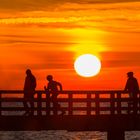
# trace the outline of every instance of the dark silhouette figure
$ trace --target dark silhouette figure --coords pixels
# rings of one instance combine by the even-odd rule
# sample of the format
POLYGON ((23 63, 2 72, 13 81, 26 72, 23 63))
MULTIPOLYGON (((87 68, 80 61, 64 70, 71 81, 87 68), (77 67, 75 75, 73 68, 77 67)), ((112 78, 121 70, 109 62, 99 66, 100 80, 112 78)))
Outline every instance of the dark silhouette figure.
MULTIPOLYGON (((48 87, 44 86, 45 91, 53 94, 52 95, 50 98, 52 99, 54 110, 54 115, 57 115, 57 110, 60 109, 60 104, 58 104, 57 97, 59 93, 58 92, 58 91, 62 91, 62 87, 61 83, 58 82, 53 80, 53 76, 51 75, 49 75, 45 78, 49 81, 47 86, 48 87)), ((65 113, 65 111, 61 109, 61 114, 59 115, 64 115, 65 113)))
POLYGON ((139 86, 137 80, 133 75, 133 72, 129 72, 127 73, 128 79, 126 83, 125 90, 129 92, 129 96, 131 100, 132 98, 132 101, 128 102, 128 113, 132 112, 131 111, 130 107, 131 109, 133 106, 133 112, 134 114, 137 113, 137 110, 135 110, 138 104, 138 99, 137 98, 139 90, 139 86))
POLYGON ((33 115, 34 111, 34 97, 36 85, 36 79, 32 73, 30 69, 27 69, 26 71, 26 75, 27 75, 25 79, 24 88, 24 99, 27 100, 23 102, 25 109, 27 109, 27 110, 24 115, 33 115), (30 108, 29 106, 30 104, 30 108))

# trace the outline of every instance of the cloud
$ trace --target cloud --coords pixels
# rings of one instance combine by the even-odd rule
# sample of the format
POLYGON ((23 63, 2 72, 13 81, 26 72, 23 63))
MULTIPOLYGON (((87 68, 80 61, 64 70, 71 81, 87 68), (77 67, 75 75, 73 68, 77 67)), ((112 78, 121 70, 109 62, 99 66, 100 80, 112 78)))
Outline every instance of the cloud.
POLYGON ((132 68, 136 67, 140 67, 138 64, 139 62, 139 60, 133 61, 135 60, 107 60, 109 61, 104 61, 104 63, 102 65, 103 68, 115 68, 128 67, 132 67, 132 68))
POLYGON ((16 43, 23 44, 40 44, 41 45, 42 44, 47 45, 45 44, 58 45, 56 46, 61 45, 70 45, 77 44, 79 43, 69 42, 56 42, 42 41, 36 41, 22 40, 13 40, 11 39, 10 41, 10 39, 6 41, 0 40, 1 45, 2 44, 18 44, 16 43))
POLYGON ((140 52, 131 52, 133 51, 129 52, 122 52, 124 51, 119 52, 115 52, 111 51, 112 52, 102 52, 101 54, 104 59, 108 59, 108 57, 107 57, 108 55, 111 60, 113 58, 114 59, 129 60, 136 60, 140 61, 140 57, 138 56, 140 56, 140 52))
MULTIPOLYGON (((17 11, 18 14, 13 14, 13 12, 9 12, 6 16, 1 13, 0 16, 0 24, 3 25, 16 25, 16 27, 28 27, 49 28, 65 29, 80 28, 89 28, 91 29, 98 28, 102 30, 112 31, 117 32, 137 32, 137 34, 140 30, 139 25, 140 20, 139 15, 140 7, 139 9, 140 3, 135 3, 115 4, 117 5, 111 4, 104 4, 94 5, 94 3, 99 3, 104 2, 113 3, 113 1, 109 0, 105 1, 101 0, 92 1, 88 0, 77 1, 79 0, 73 1, 68 0, 52 1, 46 1, 42 0, 38 2, 38 1, 33 0, 29 1, 24 0, 16 1, 14 0, 13 4, 14 3, 16 2, 18 6, 17 9, 11 6, 11 10, 28 10, 25 12, 19 12, 17 11), (46 7, 52 7, 56 10, 50 10, 46 7), (70 3, 65 3, 67 2, 72 2, 70 3), (84 5, 84 3, 86 4, 88 5, 84 5), (38 7, 36 10, 36 6, 38 7)), ((9 3, 8 2, 8 0, 5 0, 7 3, 3 1, 2 5, 0 5, 0 7, 6 8, 9 3), (4 3, 6 3, 5 7, 4 3)), ((116 1, 114 2, 120 2, 120 0, 116 1)))
MULTIPOLYGON (((92 4, 97 3, 115 3, 128 2, 139 2, 139 0, 83 0, 83 2, 88 3, 94 3, 92 4)), ((79 2, 80 2, 80 1, 79 0, 79 2)))
POLYGON ((107 68, 115 67, 119 67, 117 68, 122 67, 139 67, 140 56, 140 52, 104 52, 102 53, 101 53, 103 61, 103 67, 109 67, 107 68))
POLYGON ((139 2, 139 0, 58 0, 60 1, 56 0, 11 0, 13 1, 9 0, 0 0, 0 9, 7 10, 14 10, 29 11, 36 10, 34 11, 42 10, 46 10, 46 11, 50 9, 51 8, 55 8, 59 5, 66 4, 64 3, 69 3, 86 4, 96 4, 100 3, 98 4, 104 3, 109 4, 107 3, 112 3, 129 2, 139 2))

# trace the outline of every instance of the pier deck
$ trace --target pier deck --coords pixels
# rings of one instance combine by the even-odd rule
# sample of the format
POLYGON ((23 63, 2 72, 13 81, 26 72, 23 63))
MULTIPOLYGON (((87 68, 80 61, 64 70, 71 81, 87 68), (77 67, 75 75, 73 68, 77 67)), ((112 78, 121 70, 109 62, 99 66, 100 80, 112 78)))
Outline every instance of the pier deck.
POLYGON ((128 105, 135 100, 130 99, 127 92, 123 91, 65 91, 59 92, 59 95, 57 101, 60 105, 57 109, 53 104, 54 100, 51 97, 52 93, 50 93, 43 91, 36 91, 34 102, 34 108, 32 108, 35 114, 31 115, 23 116, 23 115, 27 109, 23 106, 23 102, 28 101, 23 98, 23 91, 18 91, 10 90, 12 91, 0 90, 0 130, 3 131, 39 130, 57 130, 80 131, 108 131, 108 140, 124 140, 124 131, 140 131, 140 119, 139 92, 138 97, 132 107, 128 105), (60 115, 62 110, 66 111, 64 115, 60 115))

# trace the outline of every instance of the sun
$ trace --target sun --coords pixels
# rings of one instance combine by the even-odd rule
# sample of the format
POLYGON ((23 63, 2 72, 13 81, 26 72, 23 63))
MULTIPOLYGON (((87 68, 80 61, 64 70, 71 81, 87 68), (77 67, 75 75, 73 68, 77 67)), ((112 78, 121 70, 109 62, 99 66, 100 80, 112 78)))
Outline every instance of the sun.
POLYGON ((85 54, 80 56, 75 60, 74 65, 75 71, 76 71, 78 75, 85 77, 91 77, 96 75, 100 72, 101 66, 101 62, 95 55, 89 54, 85 54))

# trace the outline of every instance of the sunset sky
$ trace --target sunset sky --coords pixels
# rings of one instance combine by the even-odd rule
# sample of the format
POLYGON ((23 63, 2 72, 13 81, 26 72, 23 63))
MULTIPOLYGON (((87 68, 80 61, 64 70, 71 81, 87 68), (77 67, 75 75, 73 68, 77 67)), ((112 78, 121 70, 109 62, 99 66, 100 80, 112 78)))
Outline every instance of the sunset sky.
POLYGON ((24 80, 25 78, 25 72, 27 68, 31 69, 37 80, 37 89, 43 89, 44 85, 47 84, 46 75, 51 74, 54 76, 54 80, 60 81, 63 85, 63 89, 70 90, 82 90, 120 89, 124 89, 125 83, 127 79, 126 74, 129 71, 133 71, 140 84, 140 0, 11 0, 0 0, 0 72, 1 76, 0 81, 0 89, 23 89, 24 80), (80 77, 74 70, 74 62, 77 57, 82 54, 86 54, 89 53, 97 56, 101 60, 102 66, 100 73, 96 76, 89 78, 80 77))

